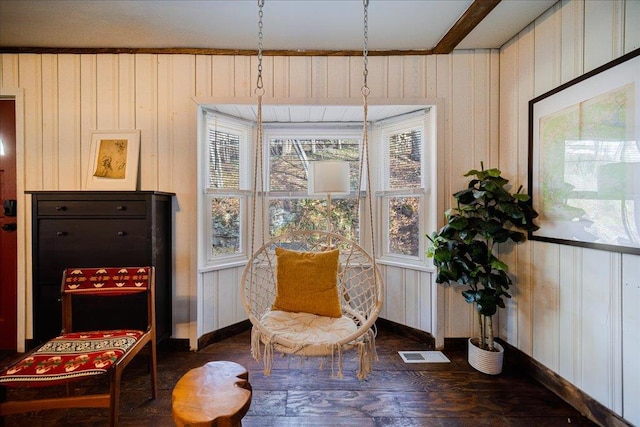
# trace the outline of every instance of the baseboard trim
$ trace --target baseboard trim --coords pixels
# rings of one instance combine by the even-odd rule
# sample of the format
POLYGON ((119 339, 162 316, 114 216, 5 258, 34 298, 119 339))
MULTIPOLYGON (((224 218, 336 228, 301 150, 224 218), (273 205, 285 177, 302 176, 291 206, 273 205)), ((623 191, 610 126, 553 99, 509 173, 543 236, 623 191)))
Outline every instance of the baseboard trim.
POLYGON ((444 349, 462 350, 466 350, 468 345, 468 338, 445 338, 444 341, 444 349))
POLYGON ((189 339, 185 338, 174 338, 170 337, 164 339, 158 343, 158 348, 162 350, 170 351, 175 352, 186 352, 190 351, 189 339))
MULTIPOLYGON (((404 325, 384 319, 378 318, 375 325, 380 329, 387 329, 403 336, 412 338, 426 343, 429 349, 435 349, 435 339, 430 333, 404 325)), ((207 346, 251 329, 251 324, 249 319, 218 330, 207 333, 202 336, 198 339, 198 351, 207 346)))
POLYGON ((505 348, 505 363, 516 366, 519 370, 523 371, 538 382, 561 398, 592 421, 602 426, 613 427, 630 427, 632 425, 608 408, 596 401, 590 396, 551 370, 513 346, 507 343, 503 340, 498 340, 505 348))
POLYGON ((251 329, 251 324, 249 320, 245 320, 240 322, 223 328, 218 330, 207 333, 202 336, 198 339, 198 351, 211 344, 218 342, 236 335, 251 329))
POLYGON ((435 350, 435 338, 430 333, 414 328, 385 319, 379 318, 376 321, 376 325, 380 330, 387 329, 405 337, 412 338, 427 344, 429 350, 435 350))
POLYGON ((26 339, 25 342, 25 352, 32 350, 37 345, 34 339, 26 339))

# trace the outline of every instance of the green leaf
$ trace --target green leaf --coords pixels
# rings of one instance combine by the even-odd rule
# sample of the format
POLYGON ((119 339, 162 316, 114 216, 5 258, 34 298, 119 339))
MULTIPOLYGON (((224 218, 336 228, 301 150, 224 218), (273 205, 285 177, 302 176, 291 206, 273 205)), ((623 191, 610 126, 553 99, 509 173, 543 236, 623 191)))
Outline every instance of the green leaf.
POLYGON ((470 290, 466 290, 461 292, 464 298, 467 303, 474 303, 479 297, 479 295, 474 291, 470 290))
POLYGON ((448 278, 446 274, 444 274, 440 271, 439 271, 436 277, 436 283, 442 284, 449 283, 450 279, 448 278))
POLYGON ((511 280, 507 274, 503 271, 498 271, 497 273, 493 272, 490 274, 489 279, 490 287, 500 293, 506 293, 505 290, 509 288, 511 284, 511 280))
POLYGON ((452 258, 452 253, 447 248, 439 247, 434 250, 434 254, 433 256, 434 260, 440 263, 444 263, 449 262, 452 258))
POLYGON ((487 192, 485 191, 474 190, 473 192, 473 196, 475 200, 482 199, 486 196, 487 192))
POLYGON ((498 169, 494 168, 490 169, 488 169, 485 171, 488 176, 495 177, 500 177, 501 173, 502 172, 498 169))
POLYGON ((494 302, 490 302, 486 300, 481 300, 476 303, 477 305, 477 310, 481 315, 486 316, 490 316, 488 317, 495 315, 497 311, 497 304, 494 302))
POLYGON ((452 209, 447 209, 444 214, 446 219, 449 220, 450 217, 453 213, 452 209))
MULTIPOLYGON (((492 181, 484 181, 482 185, 479 187, 489 192, 494 193, 500 190, 501 186, 497 183, 492 181)), ((493 194, 491 194, 491 197, 493 197, 493 194)))
POLYGON ((467 204, 471 203, 475 200, 473 192, 473 189, 467 189, 458 192, 453 195, 456 200, 463 204, 467 204))
POLYGON ((508 267, 505 263, 494 257, 494 258, 491 263, 492 268, 496 270, 503 271, 508 271, 508 267))
POLYGON ((510 231, 509 236, 509 237, 513 242, 518 243, 523 241, 526 240, 524 233, 516 231, 510 231))
POLYGON ((501 222, 494 219, 493 219, 486 222, 484 222, 480 225, 483 232, 490 233, 488 234, 492 235, 499 232, 499 231, 503 229, 503 226, 501 222))
POLYGON ((468 222, 467 218, 463 216, 452 216, 449 221, 448 226, 455 230, 461 230, 465 228, 467 226, 468 222))
POLYGON ((512 195, 515 199, 521 202, 526 202, 530 200, 530 196, 528 194, 520 193, 516 193, 512 195))
POLYGON ((459 231, 459 235, 462 240, 466 242, 471 242, 475 237, 478 233, 474 230, 466 230, 462 229, 459 231))
POLYGON ((439 237, 442 241, 443 243, 449 240, 454 239, 458 231, 454 228, 447 224, 447 225, 443 226, 439 232, 439 237))
POLYGON ((496 243, 501 243, 506 242, 509 238, 509 231, 505 229, 502 229, 492 235, 493 241, 496 243))
POLYGON ((489 251, 485 242, 483 241, 477 240, 472 243, 471 257, 473 261, 477 264, 484 265, 489 262, 489 251))

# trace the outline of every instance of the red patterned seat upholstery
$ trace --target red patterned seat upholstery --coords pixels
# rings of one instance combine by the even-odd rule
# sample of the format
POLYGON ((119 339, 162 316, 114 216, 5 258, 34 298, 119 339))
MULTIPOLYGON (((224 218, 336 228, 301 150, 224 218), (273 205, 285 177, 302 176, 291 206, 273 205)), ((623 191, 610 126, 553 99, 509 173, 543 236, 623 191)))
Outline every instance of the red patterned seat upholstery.
POLYGON ((65 384, 78 379, 99 375, 109 375, 111 384, 109 393, 85 396, 77 396, 29 401, 9 401, 0 403, 0 416, 35 410, 68 407, 110 407, 110 425, 117 425, 121 373, 131 359, 146 346, 150 347, 152 398, 157 394, 154 292, 154 267, 119 267, 115 268, 96 268, 68 269, 64 272, 62 286, 63 333, 27 354, 0 373, 0 386, 11 387, 36 387, 65 384), (140 307, 147 312, 147 330, 126 329, 74 332, 71 316, 73 295, 89 295, 126 298, 130 294, 147 293, 146 307, 140 307))
POLYGON ((83 377, 106 373, 113 364, 131 349, 143 334, 143 331, 129 330, 117 330, 113 331, 100 331, 64 334, 49 341, 39 348, 29 356, 23 358, 0 375, 0 384, 8 386, 46 386, 64 383, 70 380, 83 377))

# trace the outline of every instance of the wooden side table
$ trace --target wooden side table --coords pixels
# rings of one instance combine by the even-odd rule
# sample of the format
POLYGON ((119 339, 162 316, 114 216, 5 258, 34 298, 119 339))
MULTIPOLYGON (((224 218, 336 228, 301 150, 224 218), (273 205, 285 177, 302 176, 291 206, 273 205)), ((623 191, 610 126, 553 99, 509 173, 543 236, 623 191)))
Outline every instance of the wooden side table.
POLYGON ((247 412, 251 403, 252 390, 248 378, 248 371, 242 366, 234 362, 226 361, 214 361, 189 371, 179 379, 173 390, 172 397, 172 410, 173 418, 177 426, 197 426, 236 427, 241 426, 241 420, 247 412))

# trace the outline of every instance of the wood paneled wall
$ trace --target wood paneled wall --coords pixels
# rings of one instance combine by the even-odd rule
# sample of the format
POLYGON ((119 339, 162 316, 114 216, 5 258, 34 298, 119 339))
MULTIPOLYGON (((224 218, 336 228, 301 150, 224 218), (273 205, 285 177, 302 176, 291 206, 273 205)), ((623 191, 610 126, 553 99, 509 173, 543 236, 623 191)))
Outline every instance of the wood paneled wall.
MULTIPOLYGON (((88 161, 91 129, 141 129, 141 152, 140 189, 175 192, 174 281, 173 300, 174 338, 188 338, 195 348, 199 336, 245 319, 239 299, 238 285, 241 267, 198 274, 197 255, 196 98, 248 98, 254 96, 256 58, 243 56, 154 55, 148 54, 2 54, 0 58, 0 88, 5 94, 16 88, 23 89, 24 114, 22 149, 25 158, 19 168, 24 181, 18 190, 82 190, 88 161)), ((374 57, 369 59, 369 84, 372 98, 406 99, 427 98, 442 100, 444 118, 442 161, 442 174, 438 176, 442 202, 464 182, 459 171, 475 167, 483 160, 488 167, 498 161, 498 100, 499 50, 476 50, 438 56, 374 57)), ((271 98, 320 99, 361 99, 362 60, 356 57, 265 57, 264 61, 265 103, 271 98)), ((449 336, 467 336, 474 327, 468 308, 457 296, 446 299, 440 314, 432 311, 438 288, 433 284, 429 272, 389 267, 383 270, 387 281, 387 303, 384 314, 392 320, 434 333, 432 325, 438 317, 453 319, 448 330, 449 336)), ((23 336, 30 337, 31 328, 29 243, 31 234, 27 230, 21 243, 26 250, 20 267, 23 280, 20 291, 27 305, 22 322, 23 336)), ((22 206, 29 206, 28 196, 22 196, 22 206)), ((30 224, 29 212, 25 212, 25 224, 30 224)))
MULTIPOLYGON (((529 242, 514 248, 503 247, 503 253, 517 278, 517 290, 506 311, 501 312, 500 335, 512 344, 585 392, 607 407, 635 424, 640 424, 640 366, 636 355, 640 348, 637 307, 631 308, 628 301, 640 301, 640 257, 540 242, 529 242)), ((500 53, 500 127, 499 166, 505 174, 526 183, 528 150, 528 101, 533 98, 618 57, 640 47, 640 2, 634 0, 598 1, 560 1, 503 47, 500 53)))

